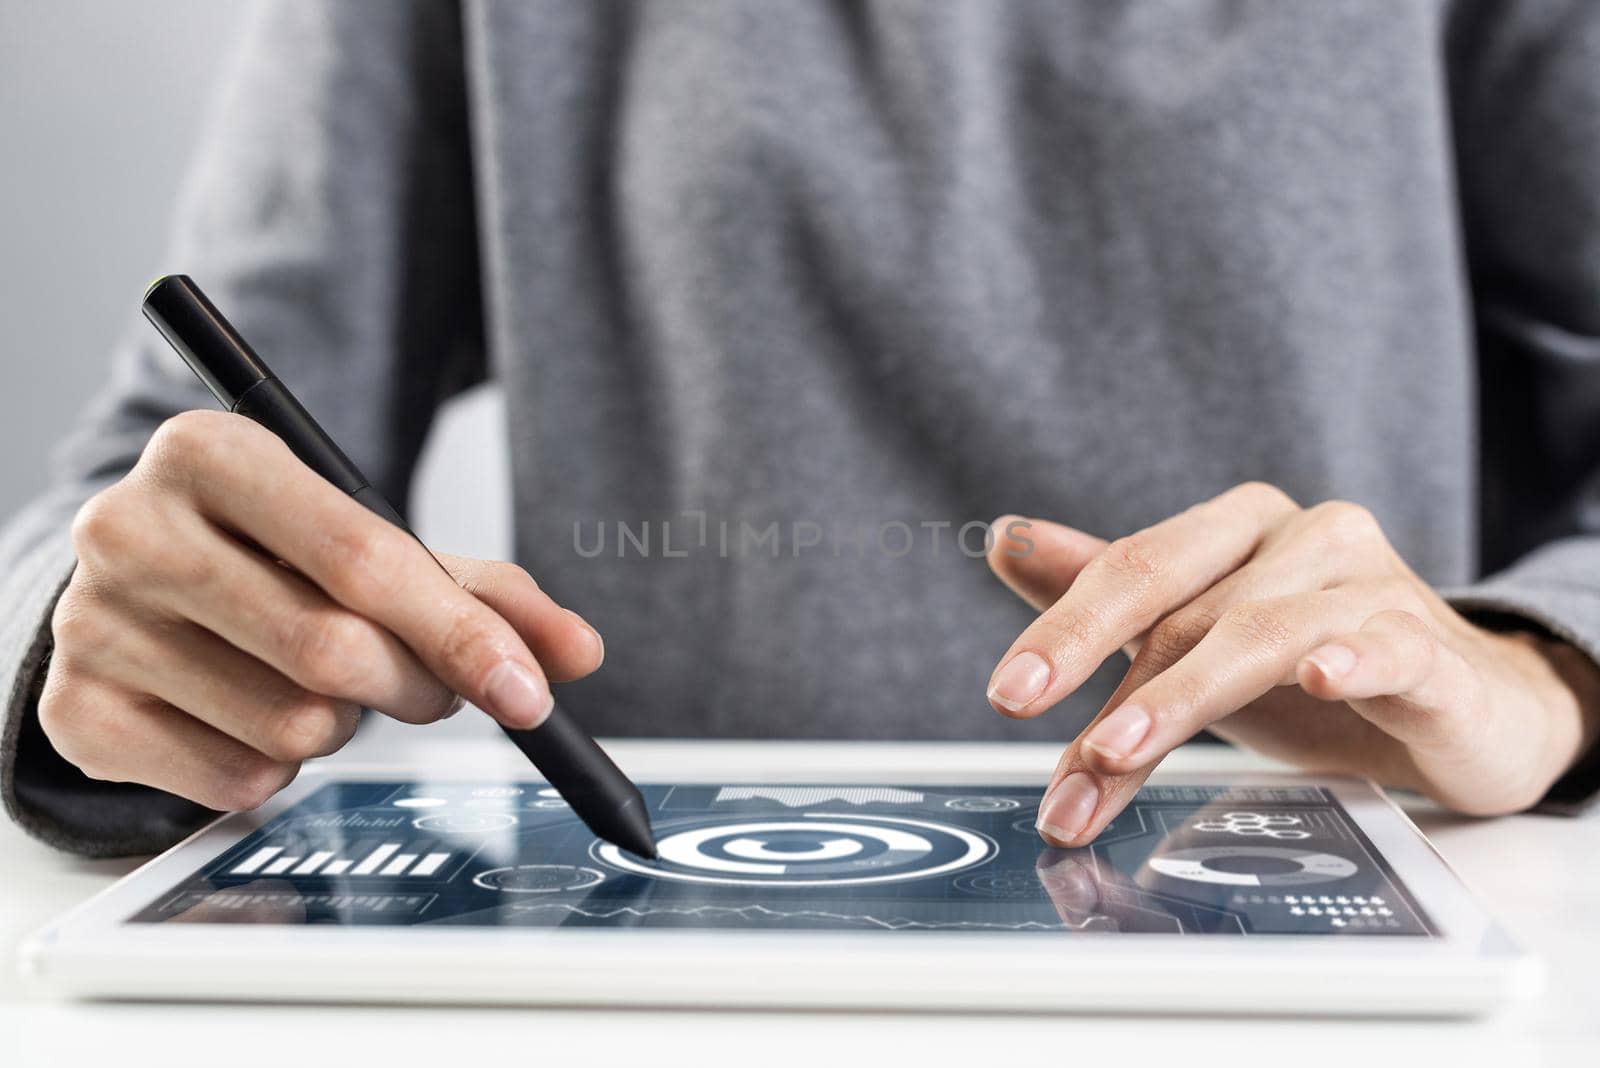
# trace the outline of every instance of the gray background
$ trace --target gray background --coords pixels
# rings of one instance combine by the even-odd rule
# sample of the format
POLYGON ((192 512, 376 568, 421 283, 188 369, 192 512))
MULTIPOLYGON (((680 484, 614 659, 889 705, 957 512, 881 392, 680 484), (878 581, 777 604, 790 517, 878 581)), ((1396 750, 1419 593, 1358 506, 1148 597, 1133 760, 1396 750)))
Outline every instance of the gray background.
MULTIPOLYGON (((45 456, 103 376, 112 342, 136 321, 138 299, 151 277, 183 266, 162 261, 169 217, 191 149, 200 132, 208 93, 244 28, 247 5, 235 0, 145 0, 137 5, 87 0, 0 0, 0 324, 0 518, 7 518, 46 484, 45 456)), ((441 549, 483 556, 503 556, 509 549, 509 523, 499 397, 482 389, 442 415, 419 475, 415 520, 420 532, 441 549)))

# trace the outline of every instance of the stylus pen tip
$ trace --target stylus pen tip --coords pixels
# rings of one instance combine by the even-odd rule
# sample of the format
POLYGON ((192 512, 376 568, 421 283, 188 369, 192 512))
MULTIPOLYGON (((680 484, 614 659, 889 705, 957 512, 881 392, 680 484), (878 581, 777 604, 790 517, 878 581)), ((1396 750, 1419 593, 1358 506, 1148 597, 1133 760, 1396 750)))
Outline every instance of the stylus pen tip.
POLYGON ((613 838, 614 843, 627 851, 645 859, 653 861, 658 859, 658 852, 653 837, 638 836, 631 835, 618 835, 613 838))
POLYGON ((616 845, 640 857, 655 860, 658 855, 655 837, 644 799, 635 792, 635 796, 630 798, 608 814, 604 827, 594 828, 616 845))

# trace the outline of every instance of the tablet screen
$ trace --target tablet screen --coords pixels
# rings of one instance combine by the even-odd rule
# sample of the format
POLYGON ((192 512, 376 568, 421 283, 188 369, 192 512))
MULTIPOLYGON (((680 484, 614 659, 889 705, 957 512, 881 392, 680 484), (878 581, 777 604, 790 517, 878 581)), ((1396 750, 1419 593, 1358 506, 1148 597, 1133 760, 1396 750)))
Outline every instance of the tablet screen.
POLYGON ((681 928, 1054 933, 1060 932, 1429 936, 1435 929, 1382 856, 1331 793, 1321 787, 1147 786, 1091 846, 1072 850, 1049 848, 1032 826, 1041 793, 1012 786, 645 785, 661 855, 648 862, 594 838, 554 791, 540 783, 332 782, 317 790, 137 913, 129 922, 681 928))

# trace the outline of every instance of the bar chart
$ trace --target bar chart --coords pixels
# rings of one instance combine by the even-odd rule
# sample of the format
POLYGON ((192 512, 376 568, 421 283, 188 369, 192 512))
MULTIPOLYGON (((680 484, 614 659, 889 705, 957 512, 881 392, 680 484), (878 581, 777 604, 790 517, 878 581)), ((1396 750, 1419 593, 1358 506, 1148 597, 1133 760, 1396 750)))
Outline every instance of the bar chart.
POLYGON ((341 850, 298 848, 282 845, 267 845, 256 849, 225 871, 230 876, 367 876, 425 878, 437 875, 449 862, 454 854, 449 851, 433 851, 431 842, 369 841, 358 843, 343 856, 341 850))

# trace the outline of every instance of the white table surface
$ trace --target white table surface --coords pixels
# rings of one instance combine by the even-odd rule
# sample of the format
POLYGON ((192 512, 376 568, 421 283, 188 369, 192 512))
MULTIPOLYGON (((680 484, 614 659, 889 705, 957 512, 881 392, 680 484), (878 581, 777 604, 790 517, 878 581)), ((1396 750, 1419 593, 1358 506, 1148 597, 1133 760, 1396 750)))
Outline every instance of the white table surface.
MULTIPOLYGON (((136 861, 84 861, 48 850, 0 820, 0 983, 0 1065, 222 1065, 476 1063, 486 1058, 532 1064, 817 1064, 1063 1064, 1208 1064, 1348 1065, 1358 1062, 1512 1066, 1600 1064, 1600 818, 1517 817, 1478 822, 1439 812, 1418 799, 1402 799, 1409 812, 1476 894, 1522 943, 1545 956, 1550 982, 1543 998, 1478 1021, 1143 1017, 877 1013, 561 1010, 386 1007, 72 1003, 47 1000, 28 988, 12 964, 20 939, 136 866, 136 861)), ((380 723, 345 751, 351 760, 410 759, 431 767, 443 754, 504 745, 471 710, 448 723, 423 729, 380 723)), ((1195 747, 1175 754, 1170 763, 1186 770, 1246 770, 1272 767, 1255 757, 1214 747, 1195 747)), ((1055 760, 1053 746, 1006 746, 1005 762, 1047 772, 1055 760)), ((870 762, 875 745, 851 747, 870 762)))

